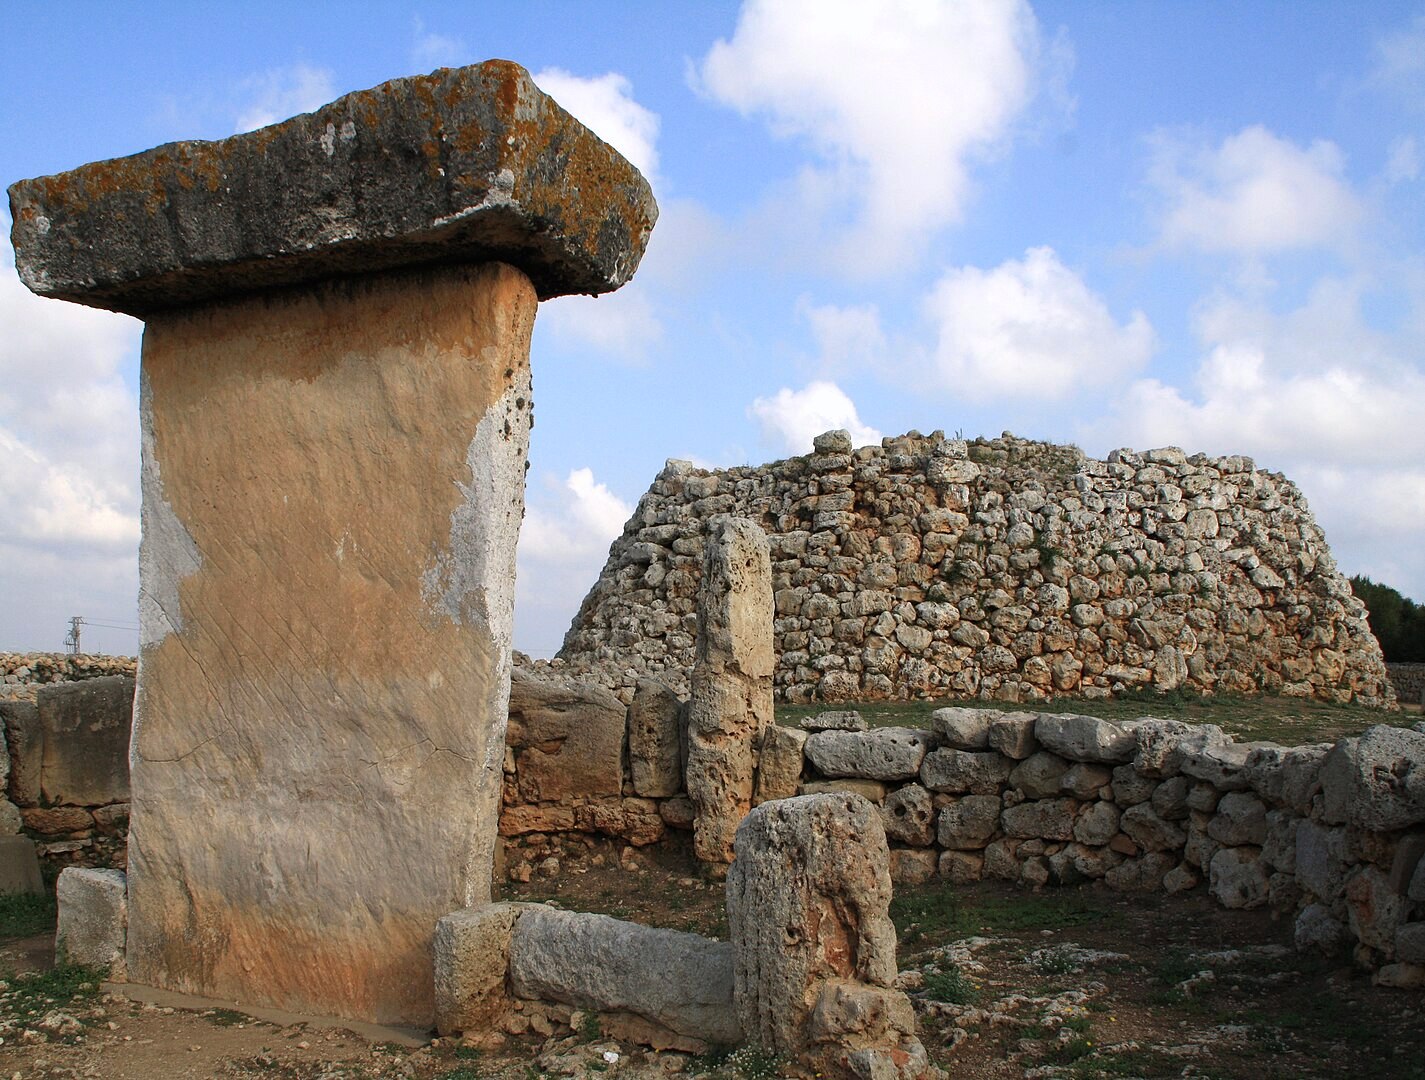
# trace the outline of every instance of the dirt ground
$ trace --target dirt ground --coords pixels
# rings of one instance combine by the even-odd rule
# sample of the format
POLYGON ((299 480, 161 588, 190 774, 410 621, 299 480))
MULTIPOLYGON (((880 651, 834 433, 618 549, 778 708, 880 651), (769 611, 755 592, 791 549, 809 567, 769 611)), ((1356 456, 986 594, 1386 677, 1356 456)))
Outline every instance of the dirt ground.
MULTIPOLYGON (((899 889, 892 909, 900 935, 901 983, 917 1003, 923 1039, 935 1062, 952 1078, 1216 1077, 1261 1080, 1360 1076, 1425 1079, 1425 994, 1375 988, 1347 957, 1300 956, 1291 949, 1291 920, 1262 911, 1230 912, 1217 907, 1201 889, 1183 896, 1124 896, 1092 885, 1036 892, 987 883, 899 889)), ((97 985, 84 973, 52 971, 52 938, 43 935, 0 942, 0 1078, 136 1080, 261 1077, 295 1080, 445 1080, 687 1076, 747 1080, 784 1075, 786 1070, 754 1053, 653 1054, 602 1035, 595 1017, 578 1015, 545 1037, 531 1031, 480 1051, 451 1040, 399 1040, 312 1019, 258 1020, 230 1008, 187 1009, 141 1001, 97 985)), ((725 938, 721 885, 702 875, 685 851, 640 852, 630 861, 608 848, 566 852, 556 875, 505 887, 503 899, 537 900, 725 938)))

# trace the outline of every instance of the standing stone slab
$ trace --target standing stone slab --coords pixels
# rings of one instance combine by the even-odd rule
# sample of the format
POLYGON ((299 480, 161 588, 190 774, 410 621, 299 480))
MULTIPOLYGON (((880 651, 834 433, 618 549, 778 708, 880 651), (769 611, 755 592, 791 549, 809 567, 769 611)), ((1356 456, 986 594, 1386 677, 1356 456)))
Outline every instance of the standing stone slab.
POLYGON ((628 743, 631 780, 636 794, 647 798, 662 798, 672 796, 683 790, 683 741, 680 717, 682 702, 671 688, 656 679, 639 680, 627 711, 628 743))
POLYGON ((127 916, 126 875, 120 870, 69 867, 62 871, 56 884, 58 913, 55 953, 58 962, 103 969, 112 979, 125 979, 125 947, 127 916))
POLYGON ((431 941, 441 915, 489 900, 508 706, 514 570, 531 412, 528 348, 538 298, 613 289, 633 275, 657 211, 639 173, 538 90, 518 65, 496 62, 383 84, 284 123, 215 143, 179 143, 10 188, 20 276, 35 292, 145 316, 141 380, 143 535, 140 557, 141 670, 132 732, 129 965, 134 981, 202 995, 381 1022, 427 1025, 434 1019, 431 941))
POLYGON ((747 817, 737 832, 736 857, 727 880, 729 928, 733 946, 735 1003, 745 1038, 825 1077, 915 1077, 926 1067, 926 1055, 914 1033, 914 1018, 907 998, 891 986, 896 975, 895 931, 888 912, 891 890, 888 848, 876 808, 855 795, 810 795, 761 805, 747 817))
POLYGON ((523 669, 512 671, 505 744, 515 756, 520 796, 525 804, 558 803, 569 805, 576 799, 617 799, 622 794, 626 709, 609 690, 596 684, 569 678, 538 675, 523 669))
POLYGON ((732 862, 735 831, 753 802, 755 754, 766 728, 773 723, 772 678, 775 662, 773 647, 773 602, 769 545, 764 532, 751 520, 720 516, 710 523, 698 604, 698 645, 691 681, 688 735, 687 791, 695 807, 694 852, 701 861, 717 864, 732 862))
POLYGON ((510 947, 514 924, 525 904, 497 903, 452 912, 437 923, 433 945, 436 1029, 441 1035, 497 1029, 513 1002, 507 988, 510 947))
POLYGON ((136 681, 128 676, 105 676, 96 678, 41 687, 37 695, 40 753, 39 781, 41 804, 93 806, 129 800, 130 788, 128 753, 136 681))

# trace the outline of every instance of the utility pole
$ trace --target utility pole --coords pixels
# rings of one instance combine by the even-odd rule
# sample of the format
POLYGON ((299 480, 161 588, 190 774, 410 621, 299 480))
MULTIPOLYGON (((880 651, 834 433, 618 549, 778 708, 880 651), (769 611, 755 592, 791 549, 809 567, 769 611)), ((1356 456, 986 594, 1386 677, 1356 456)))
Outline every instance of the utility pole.
POLYGON ((82 616, 73 616, 70 621, 70 629, 69 634, 65 641, 67 655, 77 655, 80 650, 80 637, 83 620, 82 616))

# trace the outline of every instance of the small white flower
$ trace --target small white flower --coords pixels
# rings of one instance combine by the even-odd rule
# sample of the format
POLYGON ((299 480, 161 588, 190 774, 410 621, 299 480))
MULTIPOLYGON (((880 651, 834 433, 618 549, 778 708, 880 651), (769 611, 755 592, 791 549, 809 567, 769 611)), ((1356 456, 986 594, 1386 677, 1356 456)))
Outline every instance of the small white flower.
POLYGON ((604 1062, 611 1065, 619 1062, 620 1056, 618 1052, 609 1050, 602 1053, 602 1057, 604 1062))

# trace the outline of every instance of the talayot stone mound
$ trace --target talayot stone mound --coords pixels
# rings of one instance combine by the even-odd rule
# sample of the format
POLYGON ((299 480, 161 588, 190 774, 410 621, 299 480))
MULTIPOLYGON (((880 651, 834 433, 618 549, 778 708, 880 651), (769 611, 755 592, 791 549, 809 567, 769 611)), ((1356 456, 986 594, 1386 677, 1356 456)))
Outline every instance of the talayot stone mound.
POLYGON ((707 523, 715 514, 737 514, 759 522, 770 538, 775 596, 776 692, 787 702, 936 697, 1034 701, 1057 695, 1103 697, 1140 687, 1208 693, 1275 694, 1371 705, 1395 704, 1379 647, 1299 490, 1283 476, 1258 469, 1250 458, 1191 456, 1176 448, 1113 451, 1105 462, 1087 458, 1077 449, 1013 437, 965 441, 915 432, 855 450, 844 431, 818 437, 814 453, 761 466, 709 471, 671 460, 642 498, 566 636, 560 656, 570 667, 590 667, 619 689, 649 674, 683 684, 694 657, 695 606, 707 523))

